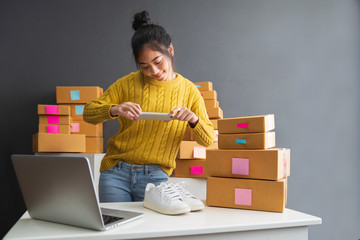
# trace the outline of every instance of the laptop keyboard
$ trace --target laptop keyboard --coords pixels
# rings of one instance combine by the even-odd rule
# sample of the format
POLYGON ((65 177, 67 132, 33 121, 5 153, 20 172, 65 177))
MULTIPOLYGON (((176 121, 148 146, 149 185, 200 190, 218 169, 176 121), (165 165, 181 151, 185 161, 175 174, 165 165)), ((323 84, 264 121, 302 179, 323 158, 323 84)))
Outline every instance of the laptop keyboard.
POLYGON ((107 225, 114 222, 124 219, 125 218, 112 216, 102 214, 103 222, 104 220, 104 225, 107 225))

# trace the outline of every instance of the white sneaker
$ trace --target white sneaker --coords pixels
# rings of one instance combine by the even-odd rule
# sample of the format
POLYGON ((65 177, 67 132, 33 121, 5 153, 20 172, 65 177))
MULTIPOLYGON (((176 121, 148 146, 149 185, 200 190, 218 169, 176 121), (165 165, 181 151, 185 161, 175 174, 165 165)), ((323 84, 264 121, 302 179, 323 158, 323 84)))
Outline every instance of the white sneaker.
POLYGON ((155 184, 149 183, 147 184, 143 203, 144 207, 148 208, 155 211, 163 214, 174 215, 182 214, 190 212, 190 208, 188 204, 184 202, 179 194, 173 187, 173 186, 167 183, 163 182, 158 186, 153 185, 155 184))
POLYGON ((182 200, 188 204, 192 212, 193 211, 198 211, 204 208, 205 207, 203 203, 200 199, 197 198, 187 190, 183 187, 188 184, 185 182, 181 182, 179 183, 173 184, 171 183, 176 191, 180 194, 182 200))

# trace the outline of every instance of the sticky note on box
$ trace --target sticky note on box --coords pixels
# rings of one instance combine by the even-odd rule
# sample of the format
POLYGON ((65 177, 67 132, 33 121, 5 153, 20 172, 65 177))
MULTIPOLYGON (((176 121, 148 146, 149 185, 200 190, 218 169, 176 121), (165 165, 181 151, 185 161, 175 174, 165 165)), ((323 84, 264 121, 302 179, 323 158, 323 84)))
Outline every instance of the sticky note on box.
POLYGON ((56 95, 57 103, 60 104, 76 104, 81 103, 85 104, 101 96, 103 92, 103 89, 97 86, 57 86, 56 89, 56 95))
POLYGON ((63 115, 67 116, 70 115, 70 106, 66 105, 51 105, 39 104, 38 107, 38 115, 63 115))
POLYGON ((196 159, 206 159, 206 148, 204 147, 195 146, 193 149, 193 158, 196 159))
POLYGON ((198 90, 203 91, 208 91, 213 90, 213 86, 212 82, 198 82, 194 83, 195 85, 198 89, 198 90))
POLYGON ((244 133, 261 133, 270 131, 275 129, 275 125, 274 114, 267 114, 269 115, 249 116, 244 117, 226 118, 218 120, 218 126, 219 134, 223 134, 244 133))
POLYGON ((69 116, 65 116, 47 115, 39 115, 39 124, 45 124, 45 125, 49 124, 53 124, 70 125, 71 124, 72 118, 69 116))
POLYGON ((192 178, 205 178, 207 177, 206 166, 206 160, 192 160, 186 159, 184 160, 180 159, 176 159, 176 167, 173 173, 174 178, 175 177, 192 178))
POLYGON ((235 189, 235 203, 236 205, 251 206, 252 204, 252 189, 236 188, 235 189))
POLYGON ((207 177, 207 195, 206 202, 208 206, 212 206, 234 208, 268 211, 279 212, 283 212, 286 204, 286 198, 287 178, 275 181, 248 179, 221 178, 215 177, 207 177))
POLYGON ((103 124, 101 123, 96 125, 88 123, 83 120, 78 120, 76 119, 72 121, 71 128, 71 133, 74 134, 84 134, 88 137, 103 137, 103 124))
POLYGON ((271 149, 237 150, 234 149, 230 150, 223 150, 219 149, 207 150, 207 170, 209 176, 219 177, 246 178, 270 180, 279 180, 290 176, 290 149, 284 148, 271 148, 271 149))
POLYGON ((235 134, 219 134, 218 138, 219 148, 220 149, 265 149, 275 147, 275 132, 268 132, 264 133, 257 133, 235 134))

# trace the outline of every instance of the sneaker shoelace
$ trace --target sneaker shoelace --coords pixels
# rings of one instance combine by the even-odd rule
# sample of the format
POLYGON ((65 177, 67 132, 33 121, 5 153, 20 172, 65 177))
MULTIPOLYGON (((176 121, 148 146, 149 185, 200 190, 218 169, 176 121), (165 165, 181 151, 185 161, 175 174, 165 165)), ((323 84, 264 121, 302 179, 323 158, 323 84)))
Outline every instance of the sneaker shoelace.
POLYGON ((159 193, 160 192, 162 198, 169 202, 172 201, 177 200, 181 200, 181 197, 178 192, 174 189, 173 185, 165 183, 163 183, 156 187, 156 189, 159 193))
POLYGON ((170 183, 172 184, 174 189, 182 196, 182 198, 186 199, 189 198, 193 198, 195 199, 196 197, 183 187, 189 185, 185 182, 180 182, 175 184, 170 183))

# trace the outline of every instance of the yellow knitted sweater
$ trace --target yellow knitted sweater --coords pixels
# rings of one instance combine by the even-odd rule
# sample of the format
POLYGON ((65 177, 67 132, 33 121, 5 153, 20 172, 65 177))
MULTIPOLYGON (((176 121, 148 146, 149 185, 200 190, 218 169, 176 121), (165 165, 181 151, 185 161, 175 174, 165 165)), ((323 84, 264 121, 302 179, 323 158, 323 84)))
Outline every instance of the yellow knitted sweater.
MULTIPOLYGON (((195 85, 176 72, 177 77, 170 81, 161 81, 145 76, 140 70, 119 79, 106 90, 103 95, 95 100, 90 102, 85 106, 83 116, 85 121, 94 124, 102 123, 107 120, 114 119, 110 114, 110 110, 111 106, 126 102, 133 102, 139 104, 143 112, 163 112, 168 113, 176 107, 181 106, 188 108, 199 117, 199 121, 192 130, 194 134, 194 139, 200 144, 204 146, 208 146, 214 142, 214 131, 213 126, 208 118, 203 99, 195 85)), ((169 176, 176 167, 175 160, 176 156, 187 125, 185 121, 174 120, 167 123, 163 121, 142 120, 138 121, 130 120, 124 117, 118 117, 120 128, 117 134, 113 136, 108 140, 107 151, 102 161, 100 171, 102 172, 115 166, 120 160, 132 164, 144 165, 147 164, 158 164, 169 176)))

